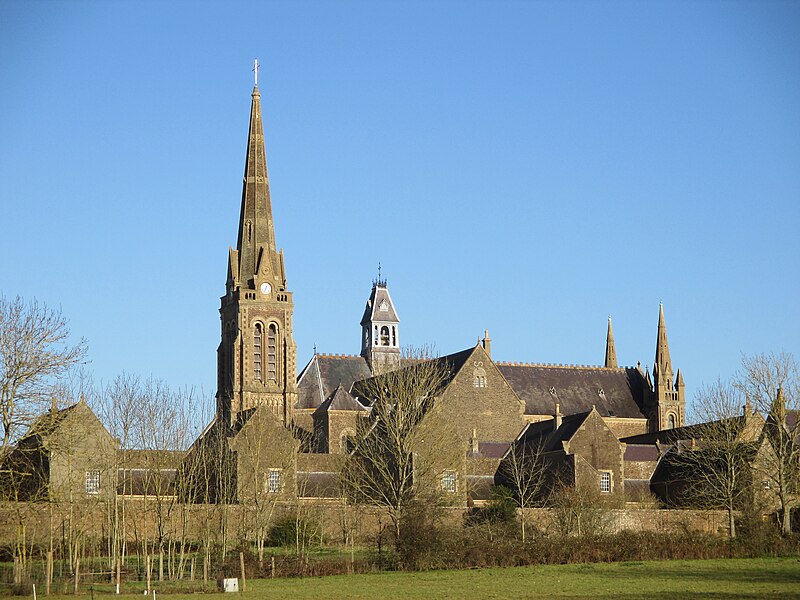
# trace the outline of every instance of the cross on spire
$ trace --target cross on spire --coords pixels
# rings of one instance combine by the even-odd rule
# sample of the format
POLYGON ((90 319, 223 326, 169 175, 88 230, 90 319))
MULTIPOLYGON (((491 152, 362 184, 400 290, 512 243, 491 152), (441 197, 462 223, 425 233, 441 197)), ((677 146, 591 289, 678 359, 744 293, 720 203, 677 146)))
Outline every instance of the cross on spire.
POLYGON ((254 59, 254 66, 253 70, 254 74, 254 83, 257 88, 258 80, 258 71, 259 67, 258 58, 254 59))

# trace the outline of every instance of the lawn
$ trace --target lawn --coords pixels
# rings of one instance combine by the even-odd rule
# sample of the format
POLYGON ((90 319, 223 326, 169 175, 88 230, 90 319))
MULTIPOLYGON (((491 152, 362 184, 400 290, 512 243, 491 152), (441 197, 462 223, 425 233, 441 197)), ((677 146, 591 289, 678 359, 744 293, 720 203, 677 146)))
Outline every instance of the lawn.
MULTIPOLYGON (((603 564, 549 565, 529 567, 412 573, 384 573, 367 575, 247 581, 247 593, 233 594, 164 594, 159 597, 177 600, 204 598, 237 598, 241 599, 278 598, 333 600, 339 599, 470 598, 613 598, 619 600, 647 598, 659 599, 678 598, 800 598, 800 557, 787 558, 699 560, 691 561, 656 561, 603 564)), ((119 598, 142 598, 141 592, 135 595, 124 595, 119 598)), ((97 590, 95 597, 109 597, 97 590)), ((65 599, 73 596, 52 597, 65 599)))

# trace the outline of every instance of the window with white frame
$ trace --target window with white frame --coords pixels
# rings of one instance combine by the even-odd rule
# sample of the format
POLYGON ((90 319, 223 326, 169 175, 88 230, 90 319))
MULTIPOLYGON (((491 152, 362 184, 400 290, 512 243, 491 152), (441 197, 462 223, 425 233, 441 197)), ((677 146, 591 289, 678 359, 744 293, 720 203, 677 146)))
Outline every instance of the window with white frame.
POLYGON ((609 471, 601 471, 600 474, 600 493, 610 493, 612 490, 612 473, 609 471))
POLYGON ((100 488, 100 470, 91 470, 85 472, 85 490, 87 494, 99 494, 100 488))
POLYGON ((266 491, 269 493, 277 493, 281 491, 282 483, 282 474, 281 469, 270 469, 267 474, 266 481, 266 491))
POLYGON ((457 476, 456 471, 452 470, 445 470, 442 475, 442 487, 443 491, 451 493, 456 493, 456 488, 457 476))

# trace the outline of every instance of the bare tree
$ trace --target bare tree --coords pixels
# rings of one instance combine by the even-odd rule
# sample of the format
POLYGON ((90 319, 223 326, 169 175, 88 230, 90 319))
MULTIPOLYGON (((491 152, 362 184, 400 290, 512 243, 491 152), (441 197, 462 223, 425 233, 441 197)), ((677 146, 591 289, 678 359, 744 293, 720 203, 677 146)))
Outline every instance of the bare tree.
POLYGON ((543 460, 541 446, 529 443, 514 443, 510 447, 508 452, 501 462, 499 471, 500 481, 513 492, 514 498, 520 510, 521 535, 523 544, 526 538, 527 509, 544 502, 543 493, 549 489, 546 466, 543 460))
POLYGON ((759 450, 755 465, 765 487, 778 501, 781 518, 781 528, 784 534, 791 533, 791 510, 797 501, 797 495, 800 488, 800 417, 800 367, 792 354, 782 352, 778 354, 761 354, 743 357, 741 370, 737 377, 737 385, 765 416, 763 444, 759 450))
POLYGON ((12 301, 0 295, 0 420, 3 430, 1 451, 5 450, 17 434, 18 430, 25 427, 51 400, 54 383, 72 367, 85 359, 87 343, 82 339, 70 345, 70 332, 67 321, 60 311, 39 303, 35 299, 28 303, 18 296, 12 301))
POLYGON ((353 389, 361 398, 371 402, 371 418, 364 420, 356 434, 355 449, 345 462, 342 474, 343 484, 351 501, 376 505, 386 510, 392 523, 396 540, 400 540, 403 515, 419 498, 427 496, 433 499, 442 492, 441 477, 443 472, 454 467, 464 455, 466 449, 455 443, 445 420, 437 418, 437 402, 449 372, 445 359, 430 359, 423 353, 407 354, 403 361, 407 366, 361 382, 353 389))
POLYGON ((669 461, 677 479, 683 483, 682 497, 692 505, 707 508, 722 508, 727 512, 730 538, 736 537, 735 512, 752 499, 752 465, 763 420, 758 415, 754 416, 741 391, 733 385, 719 380, 714 384, 701 389, 695 400, 695 409, 697 416, 702 422, 692 428, 692 441, 681 441, 669 456, 669 461))

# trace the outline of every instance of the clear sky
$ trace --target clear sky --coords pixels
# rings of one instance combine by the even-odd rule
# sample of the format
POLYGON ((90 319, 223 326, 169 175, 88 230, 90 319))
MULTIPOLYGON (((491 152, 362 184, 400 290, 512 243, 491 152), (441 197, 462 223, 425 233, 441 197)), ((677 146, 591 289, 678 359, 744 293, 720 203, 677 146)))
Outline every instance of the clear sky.
POLYGON ((380 261, 401 319, 401 344, 434 344, 440 354, 465 349, 488 327, 496 360, 601 364, 608 316, 612 315, 620 363, 653 365, 659 301, 664 301, 673 365, 683 370, 690 399, 699 386, 735 372, 742 353, 785 350, 800 355, 800 2, 734 2, 45 2, 1 0, 0 16, 0 291, 61 306, 75 334, 86 337, 95 378, 107 381, 123 370, 214 393, 219 298, 224 292, 228 246, 235 244, 255 57, 262 65, 259 77, 278 246, 284 247, 289 288, 295 293, 294 333, 301 368, 313 352, 359 353, 360 318, 380 261))

